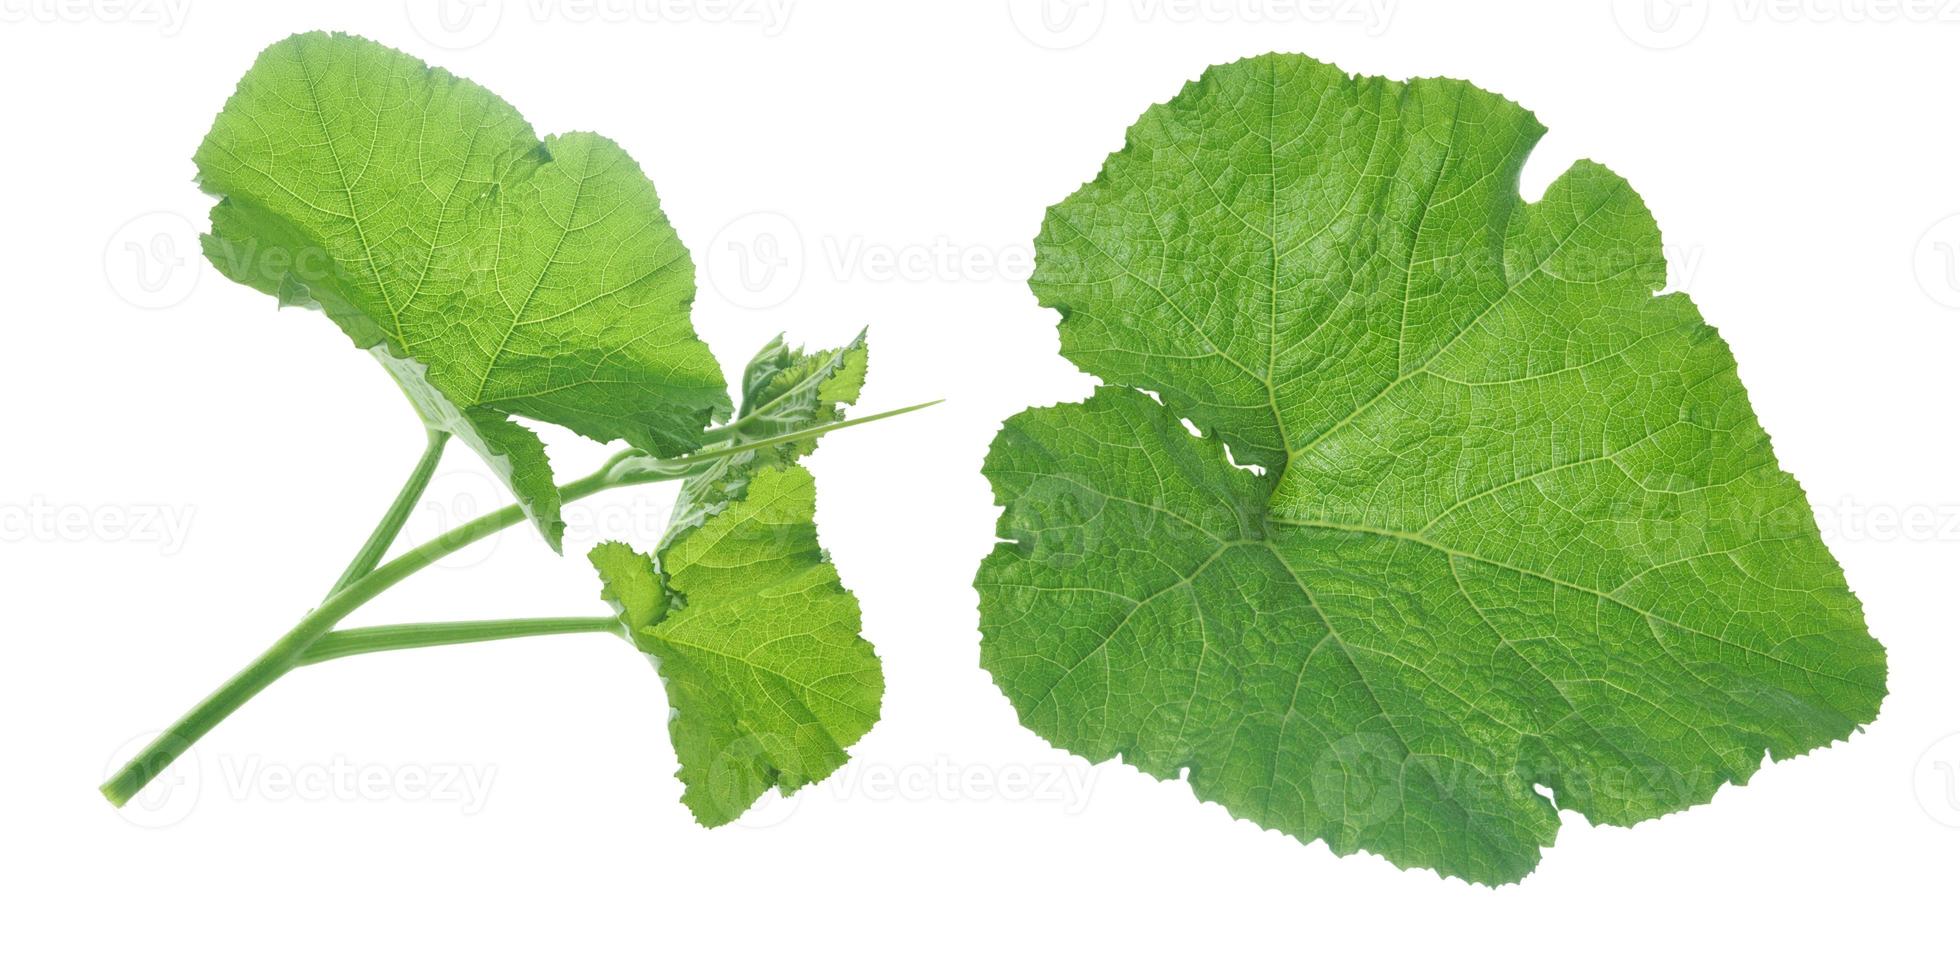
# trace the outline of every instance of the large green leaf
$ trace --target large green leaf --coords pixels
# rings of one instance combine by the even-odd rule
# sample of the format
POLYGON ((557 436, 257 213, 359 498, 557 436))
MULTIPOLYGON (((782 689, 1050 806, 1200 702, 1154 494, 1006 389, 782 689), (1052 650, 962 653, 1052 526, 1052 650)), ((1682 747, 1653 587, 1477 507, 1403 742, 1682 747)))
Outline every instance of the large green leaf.
POLYGON ((979 577, 985 664, 1031 729, 1092 761, 1119 757, 1162 779, 1186 773, 1196 794, 1260 825, 1486 883, 1520 879, 1554 838, 1561 806, 1603 823, 1629 824, 1701 802, 1760 767, 1844 737, 1874 717, 1884 692, 1884 661, 1795 481, 1779 469, 1724 344, 1685 295, 1664 295, 1660 234, 1635 192, 1599 164, 1576 163, 1535 203, 1520 199, 1517 175, 1542 128, 1528 111, 1461 81, 1357 78, 1301 56, 1269 55, 1215 68, 1139 120, 1099 177, 1050 211, 1039 239, 1035 294, 1060 313, 1064 354, 1108 383, 1084 404, 1031 410, 1007 422, 985 465, 1005 514, 979 577))
POLYGON ((486 89, 358 36, 311 32, 268 47, 242 79, 195 156, 202 188, 219 197, 205 251, 223 274, 294 304, 318 307, 388 367, 429 423, 462 436, 496 468, 555 547, 559 542, 558 499, 541 442, 511 415, 554 423, 599 441, 618 439, 661 456, 698 448, 704 427, 730 409, 720 367, 690 326, 694 267, 638 165, 612 141, 585 132, 539 139, 517 111, 486 89))
POLYGON ((682 799, 702 824, 713 827, 734 820, 771 786, 787 794, 825 777, 847 761, 847 750, 876 722, 883 691, 882 671, 870 645, 859 636, 859 607, 818 545, 813 518, 815 500, 812 476, 799 465, 773 465, 756 470, 743 495, 661 550, 658 570, 651 558, 619 543, 601 544, 590 555, 632 641, 652 658, 666 684, 671 712, 670 731, 685 788, 682 799))

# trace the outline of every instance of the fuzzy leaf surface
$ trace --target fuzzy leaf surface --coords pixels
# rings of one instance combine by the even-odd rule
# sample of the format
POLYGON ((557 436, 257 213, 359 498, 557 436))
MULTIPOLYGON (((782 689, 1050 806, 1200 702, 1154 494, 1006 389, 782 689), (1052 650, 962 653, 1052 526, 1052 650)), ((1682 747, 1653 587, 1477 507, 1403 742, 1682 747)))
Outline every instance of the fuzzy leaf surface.
POLYGON ((984 664, 1031 730, 1094 761, 1120 758, 1263 826, 1483 883, 1514 882, 1534 868, 1567 807, 1597 822, 1626 825, 1700 803, 1761 766, 1832 743, 1874 718, 1884 693, 1885 662, 1795 480, 1779 468, 1724 343, 1684 294, 1659 295, 1666 273, 1657 226, 1627 182, 1593 162, 1576 163, 1535 203, 1521 199, 1517 177, 1542 128, 1527 110, 1463 81, 1359 78, 1301 56, 1269 55, 1218 67, 1139 119, 1098 177, 1049 211, 1037 244, 1036 296, 1061 314, 1062 353, 1106 382, 1086 403, 1029 410, 1006 423, 984 466, 1003 510, 996 548, 979 570, 984 664))
POLYGON ((601 544, 590 555, 632 641, 652 658, 666 684, 671 711, 670 732, 680 763, 684 802, 703 825, 716 826, 735 820, 772 786, 787 795, 832 773, 848 759, 847 751, 877 720, 884 686, 881 668, 870 644, 860 637, 860 610, 816 540, 814 481, 801 466, 777 465, 755 470, 743 495, 662 549, 660 564, 620 543, 601 544))
POLYGON ((704 427, 730 410, 720 367, 690 326, 694 267, 640 167, 616 143, 589 132, 539 138, 515 108, 480 86, 369 40, 342 34, 296 34, 266 49, 242 79, 195 155, 200 186, 218 198, 204 251, 223 274, 292 304, 319 308, 391 371, 429 424, 455 433, 490 461, 555 548, 560 540, 559 502, 542 443, 512 416, 558 424, 597 441, 619 439, 656 455, 672 456, 699 447, 704 427))

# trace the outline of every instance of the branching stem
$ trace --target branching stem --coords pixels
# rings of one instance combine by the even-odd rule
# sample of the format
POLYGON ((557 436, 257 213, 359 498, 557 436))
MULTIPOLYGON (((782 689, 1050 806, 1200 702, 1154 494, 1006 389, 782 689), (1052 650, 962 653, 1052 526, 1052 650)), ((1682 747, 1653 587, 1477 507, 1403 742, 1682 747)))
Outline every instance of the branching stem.
MULTIPOLYGON (((349 578, 258 657, 161 734, 99 788, 105 797, 119 808, 224 719, 295 667, 362 652, 494 638, 495 622, 468 624, 416 624, 333 632, 336 625, 371 599, 444 557, 526 520, 523 509, 513 504, 455 528, 384 563, 378 563, 426 486, 442 447, 435 436, 381 524, 360 551, 349 572, 371 557, 376 563, 363 573, 349 578), (419 643, 404 642, 419 629, 425 638, 419 643), (314 650, 325 639, 325 652, 314 650)), ((707 462, 913 411, 937 403, 931 402, 752 441, 706 449, 673 460, 656 460, 637 450, 622 452, 593 473, 558 487, 562 501, 569 502, 612 488, 683 478, 707 462), (648 465, 626 466, 627 461, 645 461, 648 465)), ((512 636, 554 632, 597 631, 599 619, 522 621, 530 623, 581 624, 578 629, 541 629, 503 634, 512 636)))
POLYGON ((427 445, 410 476, 379 523, 328 593, 330 597, 376 568, 396 538, 425 491, 439 463, 449 436, 446 430, 431 428, 427 430, 427 445))

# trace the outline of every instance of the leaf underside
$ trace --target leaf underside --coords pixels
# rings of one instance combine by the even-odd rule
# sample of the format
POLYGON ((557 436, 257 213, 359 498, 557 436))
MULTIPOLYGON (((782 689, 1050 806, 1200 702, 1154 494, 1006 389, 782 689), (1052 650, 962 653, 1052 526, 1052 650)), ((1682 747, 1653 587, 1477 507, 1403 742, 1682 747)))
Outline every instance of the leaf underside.
POLYGON ((720 368, 688 319, 695 288, 692 260, 662 213, 654 187, 620 146, 591 133, 539 138, 516 110, 486 89, 394 50, 352 35, 313 33, 293 36, 268 48, 245 75, 195 155, 200 186, 218 198, 204 251, 224 275, 293 304, 319 308, 389 369, 429 424, 457 434, 494 466, 555 548, 560 541, 559 500, 541 441, 512 415, 557 424, 601 442, 619 439, 659 456, 698 448, 704 427, 730 410, 720 368))
POLYGON ((1779 469, 1723 342, 1684 294, 1657 295, 1665 274, 1659 231, 1636 193, 1604 166, 1577 162, 1533 204, 1520 199, 1517 175, 1543 129, 1527 110, 1459 80, 1358 78, 1302 56, 1268 55, 1214 68, 1138 121, 1098 178, 1049 211, 1037 244, 1036 296, 1060 313, 1063 354, 1105 382, 1086 403, 1028 410, 1003 426, 984 467, 1005 513, 979 575, 984 665, 1034 732, 1095 762, 1118 757, 1265 827, 1487 884, 1522 879, 1555 837, 1558 806, 1621 826, 1698 804, 1761 766, 1839 740, 1876 716, 1886 665, 1794 479, 1779 469))
MULTIPOLYGON (((717 826, 735 820, 772 786, 786 795, 831 773, 849 759, 846 751, 877 721, 883 690, 882 670, 870 644, 860 637, 860 609, 817 541, 814 480, 796 461, 816 445, 813 438, 724 457, 685 480, 656 559, 615 541, 601 544, 589 555, 631 640, 651 657, 666 684, 685 803, 703 825, 717 826)), ((762 349, 745 373, 743 406, 731 442, 761 439, 837 420, 861 390, 867 366, 863 334, 847 347, 807 354, 776 341, 762 349)))

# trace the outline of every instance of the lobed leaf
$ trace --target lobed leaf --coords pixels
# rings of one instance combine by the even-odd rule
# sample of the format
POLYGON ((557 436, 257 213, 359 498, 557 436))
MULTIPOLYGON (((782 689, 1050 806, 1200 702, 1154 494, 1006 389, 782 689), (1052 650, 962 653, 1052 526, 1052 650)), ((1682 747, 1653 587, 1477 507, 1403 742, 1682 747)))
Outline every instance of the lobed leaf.
POLYGON ((979 569, 984 664, 1033 731, 1094 761, 1119 757, 1265 827, 1486 883, 1521 879, 1556 835, 1560 806, 1602 823, 1630 824, 1702 802, 1760 767, 1843 738, 1874 718, 1884 693, 1885 657, 1817 530, 1801 488, 1777 464, 1724 344, 1684 294, 1665 295, 1660 233, 1635 192, 1603 166, 1578 162, 1535 203, 1520 199, 1517 177, 1542 128, 1527 110, 1461 81, 1360 78, 1304 57, 1273 54, 1217 67, 1141 117, 1096 179, 1050 210, 1037 243, 1036 297, 1061 312, 1062 353, 1106 382, 1086 403, 1029 410, 1006 423, 984 466, 1002 506, 998 546, 979 569))
MULTIPOLYGON (((671 736, 682 766, 683 800, 702 824, 716 826, 734 820, 772 786, 786 795, 833 772, 878 716, 883 688, 882 670, 870 644, 860 638, 859 606, 816 541, 814 481, 796 461, 815 448, 815 436, 717 458, 685 479, 655 558, 616 542, 600 544, 590 557, 631 641, 651 657, 668 685, 671 736)), ((744 373, 742 410, 718 446, 770 438, 840 420, 864 384, 868 352, 863 332, 842 348, 805 353, 777 338, 757 353, 744 373)), ((620 463, 628 469, 657 462, 630 458, 620 463)))
POLYGON ((542 444, 515 416, 556 424, 598 441, 621 440, 655 455, 676 455, 700 446, 704 428, 730 411, 720 367, 690 326, 694 266, 639 166, 615 143, 589 132, 539 138, 514 108, 484 88, 370 40, 342 34, 308 33, 278 42, 259 55, 195 155, 200 186, 218 197, 204 251, 224 275, 292 304, 319 308, 389 369, 429 424, 460 436, 496 468, 555 549, 561 538, 558 497, 542 444))
POLYGON ((771 786, 787 794, 825 777, 848 760, 847 750, 876 722, 883 691, 882 671, 870 644, 860 637, 859 607, 816 542, 814 483, 806 469, 794 465, 765 467, 756 472, 744 495, 661 551, 658 571, 652 558, 615 542, 599 545, 590 555, 633 642, 652 658, 666 684, 671 711, 670 730, 684 785, 683 801, 703 825, 716 826, 733 821, 771 786), (664 605, 670 589, 675 598, 671 611, 664 605))

